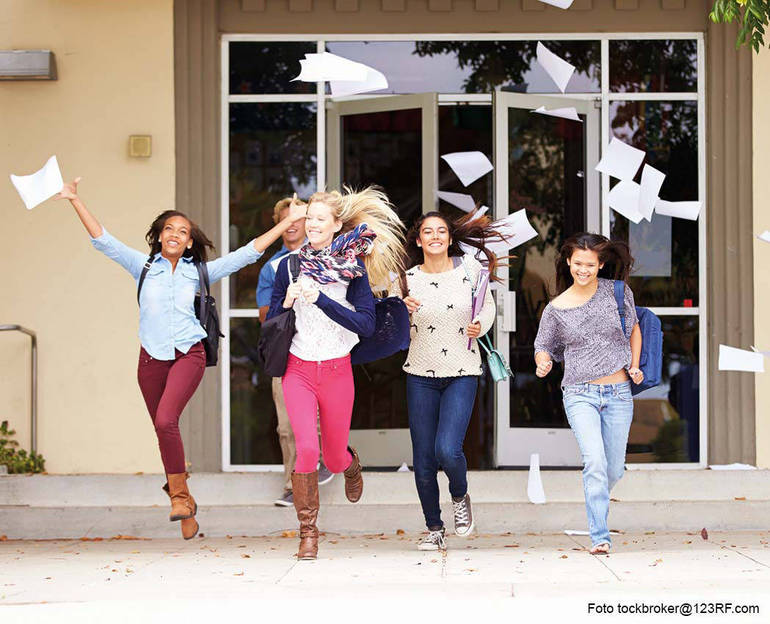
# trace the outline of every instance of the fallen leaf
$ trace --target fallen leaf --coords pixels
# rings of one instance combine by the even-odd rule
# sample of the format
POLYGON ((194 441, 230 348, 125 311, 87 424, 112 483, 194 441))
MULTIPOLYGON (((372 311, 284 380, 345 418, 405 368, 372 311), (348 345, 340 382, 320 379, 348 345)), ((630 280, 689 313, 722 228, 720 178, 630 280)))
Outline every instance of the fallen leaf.
POLYGON ((564 554, 565 555, 561 555, 560 558, 563 559, 569 558, 568 557, 568 555, 564 554))
POLYGON ((140 541, 149 541, 150 538, 139 537, 135 536, 118 534, 110 538, 112 540, 140 541))
POLYGON ((648 531, 643 533, 645 534, 643 535, 654 535, 655 533, 655 531, 648 531))
POLYGON ((476 572, 477 570, 478 569, 470 568, 468 569, 464 570, 466 571, 469 572, 476 572))
POLYGON ((515 548, 519 547, 519 544, 509 544, 504 546, 506 548, 515 548))
POLYGON ((740 497, 734 497, 734 500, 739 501, 745 501, 746 499, 746 497, 744 496, 740 497))
POLYGON ((0 535, 0 541, 7 541, 7 535, 3 534, 4 535, 0 535))
POLYGON ((396 531, 396 535, 404 535, 405 533, 406 532, 402 529, 397 529, 396 531))
POLYGON ((703 528, 700 534, 703 540, 708 540, 708 533, 706 529, 707 528, 703 528))
POLYGON ((649 567, 654 567, 658 565, 658 564, 663 562, 663 560, 661 559, 656 559, 654 563, 650 564, 649 567))
POLYGON ((281 534, 282 539, 283 538, 292 538, 297 537, 297 531, 295 530, 284 530, 281 534))
POLYGON ((241 558, 250 558, 252 557, 248 554, 243 554, 242 553, 241 558))
POLYGON ((99 537, 90 538, 88 537, 83 537, 79 538, 79 541, 86 542, 91 541, 95 542, 99 542, 103 541, 103 538, 99 537))

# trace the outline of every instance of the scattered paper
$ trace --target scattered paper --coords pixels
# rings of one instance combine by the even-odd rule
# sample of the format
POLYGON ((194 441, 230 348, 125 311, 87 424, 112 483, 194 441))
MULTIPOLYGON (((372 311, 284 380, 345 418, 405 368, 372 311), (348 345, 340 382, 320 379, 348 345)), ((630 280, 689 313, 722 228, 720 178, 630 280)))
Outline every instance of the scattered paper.
POLYGON ((410 470, 406 462, 403 462, 399 468, 398 468, 397 472, 410 472, 410 470))
POLYGON ((536 49, 537 61, 554 81, 563 94, 571 77, 575 70, 575 67, 549 50, 539 41, 536 49))
POLYGON ((637 225, 642 220, 643 216, 638 210, 641 188, 639 184, 630 180, 620 180, 610 191, 608 195, 608 203, 611 208, 637 225))
POLYGON ((304 60, 300 60, 301 70, 300 74, 291 81, 319 82, 324 81, 354 81, 359 82, 367 79, 367 66, 328 52, 306 54, 304 60))
POLYGON ((701 201, 690 201, 670 202, 662 199, 658 199, 655 204, 655 210, 658 214, 691 220, 697 220, 701 207, 701 201))
POLYGON ((441 157, 450 167, 461 181, 463 185, 467 187, 471 183, 493 170, 493 166, 485 154, 479 151, 472 151, 470 152, 458 152, 442 155, 441 157))
POLYGON ((720 344, 719 349, 719 354, 718 369, 724 371, 764 372, 764 357, 761 353, 735 348, 720 344))
POLYGON ((546 501, 544 490, 540 473, 539 458, 539 453, 532 453, 530 459, 530 465, 528 481, 527 494, 530 501, 535 504, 544 504, 546 501))
POLYGON ((733 464, 721 465, 709 465, 710 470, 722 470, 726 471, 739 470, 757 470, 756 466, 740 463, 731 463, 733 464))
POLYGON ((666 175, 645 163, 642 173, 638 210, 647 221, 651 221, 656 202, 659 198, 659 193, 666 175))
POLYGON ((598 171, 622 180, 632 180, 639 168, 645 156, 645 152, 633 147, 614 137, 606 148, 602 157, 595 169, 598 171))
POLYGON ((477 219, 487 213, 489 209, 489 207, 485 206, 481 206, 469 219, 468 221, 470 222, 477 219))
POLYGON ((367 66, 367 71, 365 79, 361 81, 330 81, 331 93, 332 97, 341 97, 386 89, 389 87, 386 77, 379 71, 367 66))
POLYGON ((61 191, 63 186, 63 181, 56 156, 50 157, 41 169, 30 175, 19 176, 11 174, 10 179, 28 210, 32 209, 61 191))
POLYGON ((476 203, 473 199, 472 196, 467 194, 442 191, 438 191, 437 194, 439 198, 464 211, 470 213, 476 208, 476 203))
POLYGON ((575 108, 571 107, 548 110, 543 106, 542 106, 532 112, 550 116, 556 117, 582 122, 575 108))
POLYGON ((572 4, 575 0, 540 0, 541 2, 557 7, 561 9, 568 9, 572 4))
POLYGON ((761 234, 756 236, 758 239, 763 241, 766 242, 770 243, 770 231, 766 230, 761 234))
MULTIPOLYGON (((504 218, 494 222, 490 225, 490 229, 499 232, 500 236, 491 237, 485 241, 485 247, 498 257, 507 255, 509 250, 525 243, 538 235, 537 231, 532 227, 527 218, 526 209, 521 209, 504 218)), ((461 242, 460 247, 466 254, 471 255, 482 262, 486 262, 486 256, 477 248, 461 242)))

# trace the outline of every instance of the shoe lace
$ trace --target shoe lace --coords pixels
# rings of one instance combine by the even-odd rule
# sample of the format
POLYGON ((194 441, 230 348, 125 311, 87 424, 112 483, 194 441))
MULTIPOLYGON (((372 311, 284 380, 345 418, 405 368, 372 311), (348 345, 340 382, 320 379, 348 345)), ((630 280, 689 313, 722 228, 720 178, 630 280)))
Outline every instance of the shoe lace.
POLYGON ((454 513, 455 521, 456 524, 469 524, 469 518, 468 507, 466 503, 466 499, 464 498, 458 502, 452 501, 454 513))
POLYGON ((444 550, 446 549, 446 545, 445 538, 443 530, 429 530, 428 535, 423 538, 422 543, 435 543, 439 549, 444 550))

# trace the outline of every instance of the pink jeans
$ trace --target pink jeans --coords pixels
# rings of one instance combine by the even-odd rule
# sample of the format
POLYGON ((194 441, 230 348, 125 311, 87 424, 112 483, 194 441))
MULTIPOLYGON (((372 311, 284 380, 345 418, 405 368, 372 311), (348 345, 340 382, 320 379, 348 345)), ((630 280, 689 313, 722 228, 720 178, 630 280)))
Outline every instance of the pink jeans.
POLYGON ((354 384, 349 355, 340 358, 319 362, 305 361, 289 353, 286 372, 282 380, 285 402, 294 435, 296 447, 296 457, 295 472, 308 473, 316 471, 320 453, 317 429, 317 418, 320 419, 321 440, 325 465, 331 472, 339 473, 350 467, 352 456, 347 449, 354 398, 354 384))

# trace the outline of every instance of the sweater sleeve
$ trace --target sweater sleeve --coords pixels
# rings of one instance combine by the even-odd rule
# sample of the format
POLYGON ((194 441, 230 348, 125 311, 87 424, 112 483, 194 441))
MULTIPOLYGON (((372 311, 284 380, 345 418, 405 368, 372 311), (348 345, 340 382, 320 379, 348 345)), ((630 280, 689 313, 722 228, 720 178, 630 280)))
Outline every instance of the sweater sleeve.
POLYGON ((343 327, 365 338, 372 336, 375 330, 375 311, 374 298, 369 283, 367 274, 349 281, 346 299, 354 306, 354 310, 347 309, 321 292, 315 304, 329 317, 343 327))
POLYGON ((559 362, 563 361, 564 353, 564 346, 561 339, 557 320, 554 315, 551 306, 548 304, 543 312, 540 321, 537 335, 534 342, 534 348, 535 354, 539 352, 544 352, 550 355, 552 359, 559 362))
POLYGON ((280 262, 276 271, 273 286, 269 309, 266 316, 266 320, 276 316, 284 312, 283 303, 289 283, 288 266, 288 256, 280 262))

